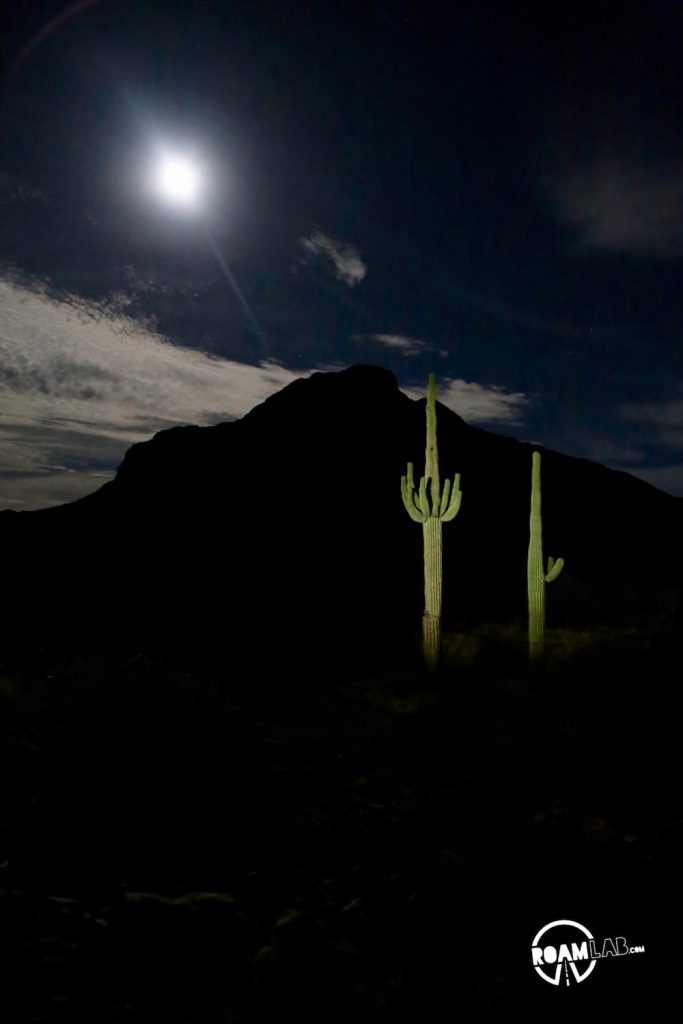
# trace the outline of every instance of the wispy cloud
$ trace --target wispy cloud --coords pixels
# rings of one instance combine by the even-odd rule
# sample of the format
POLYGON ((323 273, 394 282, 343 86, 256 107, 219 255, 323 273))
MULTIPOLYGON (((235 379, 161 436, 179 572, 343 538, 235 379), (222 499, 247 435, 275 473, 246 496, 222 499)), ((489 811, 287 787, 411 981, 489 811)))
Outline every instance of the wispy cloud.
POLYGON ((349 287, 354 287, 362 281, 366 275, 367 268, 360 255, 358 248, 354 245, 336 240, 317 230, 310 235, 300 239, 300 243, 308 257, 323 257, 330 260, 334 268, 335 276, 349 287))
POLYGON ((683 397, 654 402, 624 403, 616 409, 616 419, 604 428, 613 435, 573 428, 570 439, 565 436, 564 448, 573 455, 595 461, 613 469, 627 472, 670 494, 683 497, 683 464, 679 461, 669 465, 646 465, 654 461, 665 462, 673 456, 680 460, 680 453, 683 449, 683 397))
POLYGON ((572 232, 575 251, 605 251, 665 259, 678 257, 683 254, 683 163, 679 161, 647 165, 634 159, 598 160, 595 165, 545 179, 544 187, 557 219, 572 232))
POLYGON ((683 498, 683 462, 667 466, 657 467, 640 467, 636 469, 629 469, 630 472, 661 490, 674 496, 683 498))
POLYGON ((251 367, 170 343, 164 337, 120 313, 105 312, 80 300, 57 301, 46 296, 45 290, 0 280, 0 307, 4 310, 0 345, 0 507, 38 508, 73 500, 97 489, 107 478, 111 480, 128 447, 171 425, 190 423, 205 425, 237 418, 298 377, 308 377, 313 370, 290 371, 272 361, 251 367))
MULTIPOLYGON (((504 388, 493 385, 488 386, 473 382, 456 379, 437 382, 437 400, 455 412, 468 423, 500 424, 517 425, 521 424, 526 410, 531 400, 521 392, 508 392, 504 388)), ((425 397, 425 390, 401 388, 412 399, 420 399, 425 397)))
POLYGON ((641 446, 610 438, 597 436, 577 429, 571 434, 572 447, 580 457, 595 461, 611 467, 620 469, 625 467, 642 463, 645 456, 641 446))
POLYGON ((435 347, 424 341, 407 336, 381 333, 369 333, 352 335, 352 340, 360 345, 369 342, 385 347, 399 349, 405 356, 410 357, 438 351, 439 355, 446 357, 449 353, 445 350, 436 350, 435 347))
POLYGON ((637 424, 647 437, 655 443, 670 448, 683 448, 683 383, 679 383, 678 388, 679 394, 658 402, 631 402, 622 404, 620 411, 622 419, 629 423, 637 424))
POLYGON ((43 192, 12 175, 6 172, 0 172, 0 204, 7 206, 34 204, 48 205, 50 201, 43 192))

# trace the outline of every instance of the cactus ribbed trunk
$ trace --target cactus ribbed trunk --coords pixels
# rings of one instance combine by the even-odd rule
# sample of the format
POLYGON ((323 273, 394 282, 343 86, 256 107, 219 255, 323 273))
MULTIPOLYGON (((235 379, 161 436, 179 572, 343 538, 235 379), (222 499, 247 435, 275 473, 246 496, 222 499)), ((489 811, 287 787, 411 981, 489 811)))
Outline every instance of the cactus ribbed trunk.
POLYGON ((540 492, 539 490, 537 505, 535 509, 533 497, 530 520, 530 538, 527 569, 528 585, 529 633, 529 656, 532 661, 537 661, 542 657, 544 648, 545 616, 545 583, 543 566, 542 525, 540 506, 540 492))
POLYGON ((544 656, 545 632, 545 585, 557 579, 564 566, 564 558, 548 558, 547 573, 544 569, 544 559, 542 537, 541 492, 541 454, 535 450, 532 454, 532 466, 530 530, 527 571, 529 625, 529 656, 531 662, 538 662, 544 656))
POLYGON ((425 662, 430 671, 434 671, 438 667, 440 643, 440 628, 442 597, 442 524, 440 518, 428 517, 423 524, 424 559, 425 605, 423 617, 423 647, 425 662))

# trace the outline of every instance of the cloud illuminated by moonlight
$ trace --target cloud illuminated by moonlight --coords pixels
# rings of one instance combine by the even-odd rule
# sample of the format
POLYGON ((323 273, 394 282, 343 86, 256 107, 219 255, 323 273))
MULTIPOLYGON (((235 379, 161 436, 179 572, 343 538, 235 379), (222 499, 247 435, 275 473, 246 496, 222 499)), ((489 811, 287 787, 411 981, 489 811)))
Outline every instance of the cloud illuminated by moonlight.
POLYGON ((356 246, 336 240, 319 231, 315 231, 309 236, 300 239, 300 244, 309 257, 325 257, 332 263, 336 277, 350 287, 354 287, 364 279, 367 269, 356 246))
MULTIPOLYGON (((521 392, 510 392, 501 387, 493 385, 484 385, 459 379, 437 379, 437 400, 455 412, 469 424, 501 424, 518 425, 522 423, 526 409, 530 404, 530 399, 521 392)), ((426 381, 424 389, 404 388, 400 389, 413 399, 423 399, 426 394, 426 381)))
POLYGON ((179 424, 207 425, 238 418, 298 377, 307 377, 316 369, 291 371, 274 362, 250 366, 173 344, 121 313, 103 317, 98 309, 81 300, 55 301, 41 289, 34 290, 0 279, 0 305, 4 312, 0 349, 0 508, 39 508, 74 500, 94 491, 113 476, 127 449, 135 442, 148 440, 156 431, 179 424))

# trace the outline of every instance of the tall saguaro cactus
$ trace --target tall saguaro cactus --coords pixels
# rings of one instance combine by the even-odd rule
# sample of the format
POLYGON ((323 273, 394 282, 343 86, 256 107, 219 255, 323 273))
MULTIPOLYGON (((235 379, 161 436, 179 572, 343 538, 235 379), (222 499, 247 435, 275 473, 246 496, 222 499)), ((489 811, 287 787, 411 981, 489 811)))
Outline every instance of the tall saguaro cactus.
POLYGON ((564 565, 564 559, 560 558, 556 561, 549 555, 547 563, 547 573, 543 568, 542 524, 541 507, 541 454, 535 450, 532 455, 532 474, 529 548, 528 552, 527 573, 529 620, 529 652, 530 660, 536 662, 542 658, 544 651, 545 617, 545 585, 557 579, 564 565))
POLYGON ((460 474, 456 474, 451 488, 451 480, 446 481, 442 495, 440 489, 436 432, 436 378, 434 373, 429 373, 426 413, 426 429, 425 474, 421 478, 418 492, 414 491, 413 464, 408 462, 407 475, 401 477, 401 488, 403 503, 411 519, 423 525, 425 598, 423 620, 423 651, 426 665, 431 672, 437 669, 439 656, 442 591, 442 523, 453 520, 459 510, 462 498, 460 487, 460 474))

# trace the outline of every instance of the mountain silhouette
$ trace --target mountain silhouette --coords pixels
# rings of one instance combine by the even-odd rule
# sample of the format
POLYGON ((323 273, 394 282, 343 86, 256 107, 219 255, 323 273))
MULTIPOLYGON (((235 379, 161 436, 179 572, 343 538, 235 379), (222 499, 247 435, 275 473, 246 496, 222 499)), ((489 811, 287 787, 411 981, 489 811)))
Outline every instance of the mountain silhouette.
MULTIPOLYGON (((257 653, 267 647, 272 655, 353 658, 386 652, 400 656, 419 636, 423 596, 422 529, 409 519, 401 500, 400 478, 411 460, 417 482, 424 469, 426 399, 413 401, 400 391, 394 374, 377 366, 353 366, 338 373, 319 373, 295 381, 238 420, 209 427, 185 426, 164 430, 128 449, 114 479, 83 499, 46 510, 0 513, 0 541, 3 553, 2 615, 8 642, 136 648, 154 644, 257 653)), ((532 449, 542 451, 544 554, 565 558, 565 570, 547 597, 549 624, 581 626, 639 621, 645 615, 654 621, 679 589, 683 564, 680 529, 683 502, 628 474, 467 425, 457 414, 437 401, 437 434, 441 480, 460 472, 463 501, 457 518, 444 526, 444 629, 485 621, 525 621, 527 552, 532 449)))

